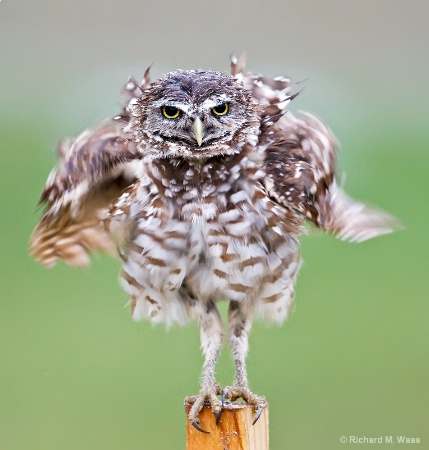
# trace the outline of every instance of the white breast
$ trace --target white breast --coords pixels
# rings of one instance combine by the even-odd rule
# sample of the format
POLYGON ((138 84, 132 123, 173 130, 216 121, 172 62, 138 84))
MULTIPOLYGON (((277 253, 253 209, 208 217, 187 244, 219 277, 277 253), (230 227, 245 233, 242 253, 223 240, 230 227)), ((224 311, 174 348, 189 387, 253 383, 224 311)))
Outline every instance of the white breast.
POLYGON ((216 201, 201 201, 198 192, 189 191, 189 199, 180 206, 180 213, 160 196, 155 196, 143 206, 136 218, 137 227, 123 269, 122 283, 125 290, 130 296, 133 307, 133 317, 138 320, 148 318, 154 322, 185 322, 187 318, 185 290, 198 300, 205 302, 209 300, 234 300, 242 302, 253 302, 260 315, 276 320, 285 318, 293 293, 293 286, 298 266, 298 244, 295 236, 289 235, 283 226, 282 211, 267 199, 256 196, 256 188, 247 184, 246 189, 238 190, 229 197, 229 209, 225 208, 225 198, 216 197, 216 201), (275 226, 269 225, 270 221, 275 222, 275 226))

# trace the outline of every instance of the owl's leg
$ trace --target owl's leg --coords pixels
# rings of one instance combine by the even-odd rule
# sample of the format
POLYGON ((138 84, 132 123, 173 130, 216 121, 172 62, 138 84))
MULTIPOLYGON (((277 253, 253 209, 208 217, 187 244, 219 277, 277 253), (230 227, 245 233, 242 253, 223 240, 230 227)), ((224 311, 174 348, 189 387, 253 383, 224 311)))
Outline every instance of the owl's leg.
POLYGON ((221 409, 221 403, 217 396, 222 393, 222 389, 215 380, 215 367, 221 349, 224 332, 222 320, 218 310, 213 302, 206 304, 199 302, 194 302, 190 310, 191 316, 196 319, 200 329, 200 334, 201 346, 204 357, 204 361, 201 388, 200 393, 196 396, 185 398, 186 402, 192 404, 188 417, 194 427, 201 431, 205 432, 199 425, 199 413, 208 401, 218 422, 221 409))
POLYGON ((248 386, 247 374, 245 360, 248 350, 248 337, 253 319, 253 311, 245 304, 235 301, 231 301, 229 307, 228 313, 229 341, 235 365, 236 373, 235 380, 232 386, 225 387, 222 396, 222 404, 226 398, 233 401, 241 397, 249 404, 255 407, 256 413, 253 424, 257 421, 267 403, 264 397, 258 396, 251 392, 248 386))

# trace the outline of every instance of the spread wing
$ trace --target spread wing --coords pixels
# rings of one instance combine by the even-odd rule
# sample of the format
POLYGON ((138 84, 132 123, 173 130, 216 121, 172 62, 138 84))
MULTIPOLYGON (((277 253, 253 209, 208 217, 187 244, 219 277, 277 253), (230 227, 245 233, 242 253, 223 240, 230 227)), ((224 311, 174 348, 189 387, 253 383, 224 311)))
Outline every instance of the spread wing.
POLYGON ((301 114, 298 118, 288 113, 277 122, 274 128, 270 143, 265 150, 265 165, 268 176, 267 189, 272 197, 285 206, 294 210, 318 227, 331 233, 344 240, 359 242, 394 231, 398 225, 395 219, 387 214, 352 199, 338 185, 335 178, 335 158, 336 142, 330 130, 321 122, 310 114, 301 114))
POLYGON ((265 186, 269 195, 276 201, 322 229, 332 233, 344 240, 360 242, 376 236, 392 232, 398 227, 398 222, 392 217, 385 213, 367 206, 348 197, 338 185, 335 178, 335 156, 337 144, 330 130, 318 119, 306 112, 295 118, 290 112, 283 114, 285 106, 296 96, 291 92, 296 85, 289 79, 281 77, 270 79, 261 75, 255 75, 244 70, 244 58, 237 59, 233 57, 231 62, 232 74, 236 76, 263 107, 261 115, 262 120, 259 147, 263 153, 264 164, 267 175, 265 186))
POLYGON ((41 203, 46 205, 46 211, 33 233, 30 244, 30 254, 45 266, 53 266, 59 258, 71 265, 84 266, 89 263, 88 252, 98 250, 109 252, 115 252, 115 244, 103 228, 102 221, 112 201, 116 200, 124 189, 134 182, 140 154, 132 140, 124 131, 122 117, 105 121, 93 130, 86 130, 73 141, 61 143, 58 153, 60 159, 58 168, 51 173, 41 197, 41 203))
POLYGON ((103 223, 112 203, 116 202, 124 190, 135 182, 140 166, 141 154, 137 149, 131 134, 127 129, 131 105, 150 84, 149 69, 147 69, 140 84, 131 77, 123 90, 124 100, 121 113, 113 119, 103 121, 99 126, 92 130, 86 130, 72 141, 63 142, 58 149, 59 165, 49 176, 39 203, 46 205, 46 211, 33 233, 30 242, 30 254, 43 265, 50 267, 56 264, 59 258, 74 266, 86 266, 89 262, 89 252, 97 250, 116 253, 116 246, 111 236, 105 229, 103 223))

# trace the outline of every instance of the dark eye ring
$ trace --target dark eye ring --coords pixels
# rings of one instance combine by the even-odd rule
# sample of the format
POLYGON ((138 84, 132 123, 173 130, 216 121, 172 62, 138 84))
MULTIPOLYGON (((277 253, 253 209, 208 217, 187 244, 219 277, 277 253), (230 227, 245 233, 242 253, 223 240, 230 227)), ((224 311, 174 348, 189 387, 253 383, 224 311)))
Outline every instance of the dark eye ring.
POLYGON ((162 106, 161 111, 164 117, 168 119, 173 119, 178 118, 181 113, 181 110, 175 107, 166 105, 164 106, 162 106))
POLYGON ((229 111, 229 104, 227 103, 223 103, 221 104, 216 106, 212 108, 212 111, 214 115, 218 116, 222 116, 226 115, 229 111))

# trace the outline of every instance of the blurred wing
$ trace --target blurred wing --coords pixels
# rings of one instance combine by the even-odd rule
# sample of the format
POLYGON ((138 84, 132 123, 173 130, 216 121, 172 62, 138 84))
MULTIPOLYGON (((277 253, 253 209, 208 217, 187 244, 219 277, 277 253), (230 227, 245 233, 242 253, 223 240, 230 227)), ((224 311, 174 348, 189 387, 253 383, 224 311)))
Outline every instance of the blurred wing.
POLYGON ((341 239, 352 241, 361 241, 394 231, 398 226, 397 220, 385 213, 368 207, 362 203, 350 199, 338 185, 335 180, 335 153, 337 144, 330 130, 314 116, 306 113, 296 117, 289 113, 285 114, 284 109, 299 92, 294 94, 293 89, 298 85, 287 78, 279 77, 271 79, 262 75, 257 75, 246 71, 244 57, 231 57, 231 72, 252 94, 255 99, 261 106, 261 132, 259 138, 259 149, 263 155, 266 174, 265 186, 269 195, 279 203, 310 221, 318 227, 334 234, 341 239))
POLYGON ((53 266, 60 258, 70 265, 84 266, 89 263, 88 252, 98 250, 109 252, 115 252, 115 244, 103 227, 103 220, 112 202, 118 199, 122 191, 135 181, 141 155, 137 150, 132 138, 123 131, 126 112, 124 109, 122 116, 105 121, 93 130, 86 130, 73 141, 61 144, 58 151, 60 160, 58 168, 51 173, 41 197, 41 203, 46 205, 46 212, 32 234, 30 245, 30 252, 33 257, 45 266, 53 266))
POLYGON ((269 193, 276 201, 290 209, 294 210, 320 228, 332 233, 341 239, 359 242, 394 231, 398 226, 394 218, 383 212, 368 207, 362 203, 350 199, 338 185, 335 180, 335 159, 336 141, 329 129, 315 117, 306 113, 296 117, 288 113, 280 118, 275 125, 269 124, 263 125, 261 141, 265 149, 265 167, 268 177, 265 185, 269 193))
POLYGON ((290 101, 299 94, 292 92, 298 83, 294 83, 291 79, 281 76, 276 77, 272 79, 260 74, 254 74, 245 70, 245 60, 244 55, 237 59, 234 55, 231 59, 231 73, 238 81, 242 83, 245 88, 251 92, 255 100, 262 106, 262 110, 260 114, 263 122, 270 121, 277 121, 282 115, 284 110, 290 101))

